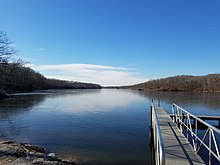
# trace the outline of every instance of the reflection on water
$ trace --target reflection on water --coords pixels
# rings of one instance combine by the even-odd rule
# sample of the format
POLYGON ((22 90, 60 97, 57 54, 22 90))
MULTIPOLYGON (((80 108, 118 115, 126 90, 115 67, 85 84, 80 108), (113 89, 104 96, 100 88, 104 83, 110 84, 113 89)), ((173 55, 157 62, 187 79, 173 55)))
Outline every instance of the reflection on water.
POLYGON ((1 131, 5 138, 17 141, 30 143, 45 146, 49 152, 55 152, 64 157, 74 160, 83 164, 146 164, 149 162, 148 157, 148 131, 146 115, 149 113, 146 111, 148 104, 144 98, 132 92, 124 90, 51 90, 44 92, 35 94, 20 94, 9 100, 2 101, 0 108, 1 114, 0 123, 1 131))
POLYGON ((160 98, 163 105, 167 111, 170 111, 172 101, 179 104, 186 109, 198 114, 202 113, 207 114, 211 113, 220 115, 220 111, 219 94, 182 92, 149 92, 145 93, 127 90, 109 89, 104 89, 100 90, 57 90, 39 91, 32 93, 20 94, 14 95, 12 99, 0 101, 0 129, 1 138, 9 139, 20 142, 25 142, 45 146, 49 152, 54 152, 63 157, 85 164, 149 164, 150 160, 149 148, 148 109, 152 98, 160 98))
POLYGON ((168 112, 171 112, 171 107, 172 103, 175 103, 179 105, 185 109, 193 113, 193 114, 204 115, 208 114, 211 115, 219 115, 220 117, 220 93, 212 93, 194 92, 148 92, 144 93, 145 97, 150 98, 160 98, 161 102, 162 100, 162 105, 165 107, 168 112))
POLYGON ((54 102, 56 102, 57 107, 54 108, 53 111, 60 111, 60 108, 62 108, 62 113, 68 113, 81 114, 90 112, 94 113, 95 112, 103 112, 112 111, 112 110, 116 111, 123 110, 119 107, 124 107, 130 104, 138 102, 139 100, 143 100, 143 98, 139 97, 138 98, 136 94, 133 94, 127 91, 115 90, 114 92, 111 90, 106 90, 104 93, 99 90, 92 90, 91 92, 82 90, 78 91, 72 91, 74 92, 69 91, 68 93, 57 93, 49 96, 47 100, 47 105, 45 104, 43 105, 48 106, 54 102))
POLYGON ((220 101, 218 101, 220 98, 220 93, 206 93, 200 92, 202 93, 194 92, 149 92, 145 93, 146 96, 152 98, 161 98, 161 100, 165 102, 170 103, 174 102, 178 104, 191 104, 189 105, 195 104, 205 106, 209 108, 217 108, 217 110, 220 106, 220 101))
POLYGON ((20 132, 20 126, 16 124, 14 119, 20 117, 25 116, 28 111, 32 110, 32 108, 43 101, 45 97, 44 95, 35 95, 27 96, 29 95, 25 95, 21 97, 14 96, 13 98, 0 101, 0 115, 1 127, 0 138, 3 139, 9 139, 11 133, 13 135, 18 135, 20 132))

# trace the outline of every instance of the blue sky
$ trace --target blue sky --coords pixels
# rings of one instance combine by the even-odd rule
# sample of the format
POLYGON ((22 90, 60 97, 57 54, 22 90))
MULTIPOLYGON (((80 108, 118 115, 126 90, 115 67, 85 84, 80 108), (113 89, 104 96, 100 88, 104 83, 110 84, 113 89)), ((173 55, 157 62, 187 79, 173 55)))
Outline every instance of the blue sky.
POLYGON ((70 80, 92 82, 104 85, 124 85, 136 83, 158 78, 177 75, 203 75, 211 73, 219 73, 220 67, 220 0, 155 0, 18 0, 0 0, 0 30, 7 32, 9 37, 14 43, 15 48, 20 51, 17 56, 29 62, 31 67, 48 77, 58 78, 70 80))

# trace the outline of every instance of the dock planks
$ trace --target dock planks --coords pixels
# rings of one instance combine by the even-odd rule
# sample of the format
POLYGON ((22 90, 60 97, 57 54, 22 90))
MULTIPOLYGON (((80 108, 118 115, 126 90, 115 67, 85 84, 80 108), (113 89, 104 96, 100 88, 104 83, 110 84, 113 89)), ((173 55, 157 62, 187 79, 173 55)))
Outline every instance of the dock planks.
POLYGON ((198 165, 205 164, 204 162, 199 155, 194 152, 192 146, 180 131, 172 120, 171 118, 165 111, 162 107, 155 107, 155 111, 157 116, 158 122, 161 132, 164 145, 165 157, 166 165, 191 165, 193 164, 198 165))

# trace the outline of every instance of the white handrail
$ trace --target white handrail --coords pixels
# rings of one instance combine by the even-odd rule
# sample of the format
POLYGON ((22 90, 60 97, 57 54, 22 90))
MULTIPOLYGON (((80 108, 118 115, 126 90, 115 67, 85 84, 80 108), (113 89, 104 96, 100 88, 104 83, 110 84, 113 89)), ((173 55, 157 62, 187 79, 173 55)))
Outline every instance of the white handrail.
POLYGON ((158 122, 157 117, 155 111, 154 104, 152 103, 151 107, 151 111, 152 119, 151 117, 152 122, 153 134, 154 143, 155 157, 155 161, 156 165, 165 165, 165 159, 164 146, 161 133, 158 122))
POLYGON ((212 163, 212 156, 214 156, 220 164, 220 157, 218 143, 217 145, 215 133, 219 135, 220 137, 220 130, 201 119, 190 113, 179 106, 173 103, 172 107, 173 117, 174 115, 173 121, 177 123, 178 127, 181 131, 182 133, 184 130, 184 128, 187 129, 186 134, 187 139, 189 140, 189 131, 192 138, 192 145, 194 149, 194 151, 198 153, 200 150, 201 146, 203 146, 207 149, 209 153, 208 164, 211 165, 212 163), (198 122, 204 125, 207 129, 204 135, 200 138, 198 135, 198 122), (193 132, 191 120, 192 118, 194 121, 195 128, 193 132), (205 140, 208 136, 209 140, 208 138, 208 144, 205 143, 205 140), (212 147, 212 144, 214 144, 214 147, 212 147))

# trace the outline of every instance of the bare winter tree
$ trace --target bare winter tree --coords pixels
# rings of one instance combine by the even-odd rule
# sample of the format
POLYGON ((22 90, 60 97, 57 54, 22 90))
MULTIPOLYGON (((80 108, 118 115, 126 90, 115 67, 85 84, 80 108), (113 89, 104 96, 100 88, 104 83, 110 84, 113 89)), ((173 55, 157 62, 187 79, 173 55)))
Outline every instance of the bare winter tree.
POLYGON ((7 83, 12 73, 15 69, 23 64, 23 63, 20 59, 15 62, 11 62, 9 61, 13 58, 12 57, 16 52, 14 48, 12 47, 12 43, 7 36, 7 33, 3 31, 0 31, 0 90, 3 91, 5 90, 7 83))
POLYGON ((15 49, 11 46, 12 42, 8 39, 7 34, 6 32, 2 31, 0 31, 0 63, 8 63, 12 56, 13 55, 16 53, 15 49))

